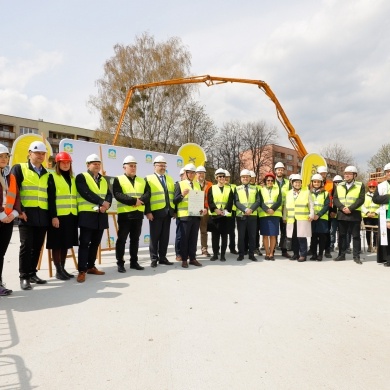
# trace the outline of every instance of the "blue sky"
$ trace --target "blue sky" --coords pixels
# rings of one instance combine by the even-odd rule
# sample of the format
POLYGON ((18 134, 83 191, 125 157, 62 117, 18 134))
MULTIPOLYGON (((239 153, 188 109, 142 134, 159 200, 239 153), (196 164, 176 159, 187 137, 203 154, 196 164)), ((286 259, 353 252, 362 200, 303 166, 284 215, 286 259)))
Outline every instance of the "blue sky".
MULTIPOLYGON (((133 44, 135 36, 147 31, 159 41, 174 36, 179 36, 192 55, 192 75, 209 75, 265 80, 273 90, 309 152, 317 152, 326 144, 337 143, 350 150, 362 168, 381 145, 388 142, 390 115, 389 103, 390 97, 390 2, 382 0, 335 0, 258 1, 208 1, 188 2, 169 0, 163 2, 149 1, 102 1, 98 0, 34 1, 1 2, 0 47, 0 113, 95 129, 99 124, 99 115, 86 106, 89 96, 97 94, 95 81, 103 76, 103 63, 113 55, 114 44, 133 44)), ((232 84, 210 87, 200 86, 198 98, 217 125, 230 120, 250 121, 264 120, 279 129, 281 145, 290 146, 285 130, 278 122, 273 104, 254 86, 232 84)))

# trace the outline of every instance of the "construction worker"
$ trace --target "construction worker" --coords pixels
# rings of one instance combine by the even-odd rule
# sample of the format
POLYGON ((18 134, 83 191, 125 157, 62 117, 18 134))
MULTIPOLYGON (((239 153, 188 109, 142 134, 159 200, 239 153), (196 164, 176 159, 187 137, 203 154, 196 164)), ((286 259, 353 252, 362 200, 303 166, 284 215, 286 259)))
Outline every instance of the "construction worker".
POLYGON ((384 167, 383 172, 384 170, 385 180, 380 183, 374 193, 373 202, 380 205, 379 216, 378 222, 379 222, 378 232, 379 242, 377 249, 377 263, 384 263, 384 266, 390 267, 390 248, 389 244, 390 240, 390 224, 388 223, 390 220, 388 213, 390 198, 390 163, 387 163, 384 167))
POLYGON ((328 233, 329 233, 329 210, 330 200, 328 192, 324 189, 324 181, 323 176, 317 173, 312 176, 310 186, 311 193, 314 205, 314 215, 312 223, 311 221, 312 234, 310 248, 312 256, 311 256, 310 260, 322 261, 328 233))
POLYGON ((60 280, 70 280, 75 276, 68 273, 65 268, 66 257, 69 249, 79 245, 78 234, 78 230, 77 191, 72 166, 72 159, 70 154, 66 152, 59 152, 55 158, 54 170, 49 177, 48 182, 48 193, 49 211, 51 220, 51 224, 48 229, 46 245, 46 248, 51 250, 53 262, 56 269, 55 277, 60 280))
MULTIPOLYGON (((176 230, 175 243, 175 247, 176 261, 182 261, 180 254, 180 242, 181 238, 180 231, 180 221, 177 217, 176 219, 176 230)), ((180 181, 183 180, 185 173, 184 168, 181 168, 179 172, 180 181)), ((177 210, 175 210, 176 215, 177 214, 177 210)), ((177 183, 176 181, 175 184, 177 183)))
POLYGON ((271 172, 264 174, 265 186, 259 188, 262 200, 261 206, 258 211, 258 213, 260 224, 260 232, 263 237, 263 241, 265 250, 266 251, 265 260, 275 260, 274 254, 276 246, 277 238, 279 231, 280 220, 282 216, 282 193, 280 187, 275 182, 275 175, 271 172))
POLYGON ((334 183, 333 189, 332 196, 330 199, 329 217, 330 221, 330 248, 331 252, 334 252, 336 247, 336 236, 338 228, 337 212, 337 208, 333 206, 333 198, 335 190, 338 184, 342 182, 343 180, 341 176, 339 175, 335 175, 333 179, 333 185, 334 183))
MULTIPOLYGON (((236 249, 236 237, 235 233, 236 229, 236 207, 233 201, 232 213, 232 217, 229 219, 227 221, 229 225, 228 233, 229 243, 229 250, 231 254, 238 254, 237 250, 236 249)), ((230 186, 232 188, 233 194, 234 195, 236 184, 232 183, 231 182, 231 176, 229 171, 225 169, 225 184, 230 186)))
POLYGON ((367 252, 376 252, 377 242, 377 233, 378 219, 380 208, 380 206, 373 202, 373 196, 378 184, 376 180, 370 180, 367 185, 368 191, 365 196, 365 201, 362 207, 362 214, 363 222, 365 226, 366 232, 367 252))
POLYGON ((163 156, 159 155, 153 160, 154 169, 154 173, 145 177, 150 187, 150 202, 145 205, 145 212, 146 216, 149 221, 150 233, 150 242, 149 249, 151 261, 151 267, 154 268, 159 264, 168 265, 174 264, 166 258, 169 241, 171 220, 175 213, 175 207, 173 202, 174 192, 174 181, 172 177, 166 174, 167 162, 163 156))
POLYGON ((195 179, 196 168, 194 164, 188 164, 184 166, 185 178, 181 181, 175 184, 174 197, 173 201, 176 206, 177 204, 177 216, 180 220, 181 235, 180 248, 180 253, 182 260, 182 268, 188 268, 188 264, 196 266, 202 266, 202 264, 196 260, 196 252, 200 221, 201 217, 207 213, 207 210, 203 203, 203 208, 197 216, 193 216, 189 214, 188 205, 189 207, 188 195, 191 190, 201 191, 199 183, 193 179, 195 179))
POLYGON ((217 184, 213 185, 209 188, 207 197, 208 199, 209 211, 208 209, 209 214, 212 219, 214 228, 212 232, 212 242, 213 256, 209 259, 212 261, 218 260, 219 249, 221 253, 220 259, 222 262, 226 261, 225 253, 226 253, 229 224, 228 220, 232 217, 233 195, 234 193, 231 187, 225 183, 225 169, 220 168, 215 171, 215 177, 217 181, 217 184))
POLYGON ((256 262, 257 260, 254 254, 255 249, 255 245, 257 225, 257 210, 261 203, 261 198, 256 186, 250 184, 251 175, 249 170, 245 169, 240 172, 241 185, 236 187, 236 190, 234 196, 234 202, 237 208, 236 215, 238 235, 238 249, 239 255, 236 261, 241 261, 244 259, 245 249, 245 234, 248 233, 248 249, 249 259, 256 262))
POLYGON ((49 174, 42 164, 44 162, 47 150, 45 144, 40 141, 34 141, 29 145, 28 156, 28 162, 14 165, 11 172, 15 177, 20 193, 22 212, 18 218, 22 221, 19 225, 20 244, 19 261, 20 286, 22 290, 32 290, 31 283, 42 284, 46 284, 48 281, 40 279, 37 275, 37 266, 47 230, 50 223, 50 218, 48 210, 48 204, 47 191, 49 174))
POLYGON ((101 158, 95 154, 90 154, 86 159, 87 171, 79 174, 76 177, 77 198, 78 210, 78 222, 80 230, 78 258, 78 271, 77 282, 81 283, 85 282, 86 274, 100 275, 104 275, 105 272, 97 269, 95 263, 99 246, 105 229, 109 228, 107 211, 110 207, 112 202, 112 197, 107 180, 100 174, 101 166, 101 158))
POLYGON ((124 261, 125 247, 127 239, 130 239, 129 247, 130 263, 130 269, 141 270, 145 269, 138 262, 139 238, 141 234, 144 215, 145 205, 150 199, 150 189, 149 185, 145 180, 136 175, 137 171, 137 161, 133 156, 129 155, 123 159, 123 166, 124 174, 115 178, 113 182, 113 195, 118 202, 117 209, 118 235, 115 247, 118 271, 120 273, 125 273, 124 261))
POLYGON ((294 253, 290 260, 298 260, 298 262, 302 262, 306 261, 307 253, 307 238, 311 236, 311 222, 314 217, 314 203, 309 190, 307 189, 302 189, 302 180, 301 175, 295 174, 291 176, 292 189, 287 192, 286 197, 286 202, 284 210, 283 217, 287 224, 286 229, 287 237, 292 238, 292 249, 294 253))
MULTIPOLYGON (((333 181, 328 179, 328 170, 326 166, 319 166, 317 169, 317 174, 320 174, 322 177, 324 185, 323 186, 324 190, 328 192, 329 197, 330 205, 332 205, 333 197, 333 187, 334 189, 333 181)), ((332 258, 331 251, 331 239, 330 235, 331 223, 329 216, 328 218, 328 231, 326 234, 325 253, 325 257, 328 258, 332 258)))
MULTIPOLYGON (((278 184, 282 194, 282 214, 285 207, 285 200, 287 192, 290 190, 291 186, 290 180, 284 177, 285 173, 285 165, 281 162, 277 162, 274 167, 275 177, 275 183, 278 184)), ((282 256, 286 258, 291 258, 287 250, 287 245, 286 224, 282 217, 280 220, 280 235, 279 248, 282 252, 282 256)))
MULTIPOLYGON (((200 226, 201 244, 201 251, 203 256, 212 257, 208 251, 208 244, 207 225, 209 217, 208 213, 201 218, 200 226)), ((206 170, 204 166, 198 166, 196 169, 196 180, 199 184, 201 189, 205 194, 205 205, 208 209, 208 201, 207 196, 209 188, 211 188, 212 182, 205 180, 206 170)))
POLYGON ((365 197, 365 189, 363 183, 356 181, 357 169, 355 166, 347 166, 344 171, 344 181, 337 185, 333 200, 335 206, 338 210, 337 216, 339 227, 339 253, 335 260, 336 261, 342 261, 346 259, 345 257, 348 245, 347 240, 347 232, 351 234, 353 242, 353 260, 358 264, 362 264, 359 253, 361 249, 360 230, 360 225, 362 220, 361 211, 361 206, 363 205, 365 197))
POLYGON ((8 289, 3 281, 2 276, 5 255, 11 239, 13 231, 14 219, 20 215, 22 211, 21 210, 20 196, 14 175, 10 173, 9 161, 10 155, 8 148, 4 145, 0 143, 0 238, 1 236, 0 245, 0 296, 7 296, 12 294, 12 290, 8 289))

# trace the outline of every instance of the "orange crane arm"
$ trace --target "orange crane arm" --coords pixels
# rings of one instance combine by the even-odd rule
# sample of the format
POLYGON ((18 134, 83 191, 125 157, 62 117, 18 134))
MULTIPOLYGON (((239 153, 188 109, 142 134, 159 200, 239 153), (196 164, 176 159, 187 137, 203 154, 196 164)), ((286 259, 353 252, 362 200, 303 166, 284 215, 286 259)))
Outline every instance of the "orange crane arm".
POLYGON ((300 158, 302 158, 308 153, 295 129, 289 120, 282 107, 272 90, 264 81, 258 80, 231 78, 206 75, 204 76, 198 76, 168 80, 136 85, 131 87, 127 94, 113 140, 113 145, 115 145, 127 110, 133 94, 137 90, 142 90, 155 87, 172 85, 185 84, 205 83, 207 86, 211 86, 226 83, 240 83, 257 85, 271 100, 275 105, 278 118, 287 132, 290 141, 300 158))

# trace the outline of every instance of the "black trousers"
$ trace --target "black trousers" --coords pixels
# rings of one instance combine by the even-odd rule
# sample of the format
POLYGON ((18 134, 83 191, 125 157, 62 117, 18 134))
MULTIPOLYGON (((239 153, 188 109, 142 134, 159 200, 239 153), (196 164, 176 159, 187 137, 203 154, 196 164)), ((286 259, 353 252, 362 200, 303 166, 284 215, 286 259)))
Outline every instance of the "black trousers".
POLYGON ((23 225, 19 225, 20 244, 19 261, 19 269, 20 279, 25 279, 36 275, 37 270, 37 266, 39 259, 40 254, 44 241, 47 230, 47 227, 42 227, 23 225))
MULTIPOLYGON (((375 248, 377 245, 377 232, 375 229, 373 232, 373 239, 371 242, 371 236, 372 232, 369 227, 366 230, 366 241, 368 246, 371 246, 372 243, 375 248)), ((378 218, 364 218, 363 220, 365 225, 378 226, 378 218)))
POLYGON ((359 257, 359 253, 361 249, 360 230, 361 221, 350 221, 338 220, 339 232, 339 255, 345 255, 347 249, 349 245, 347 237, 348 232, 352 236, 353 246, 353 257, 359 257))
POLYGON ((8 248, 11 238, 13 230, 13 225, 14 225, 13 221, 10 223, 2 223, 0 222, 0 271, 0 283, 2 280, 2 275, 4 260, 5 254, 8 248))
POLYGON ((171 220, 171 216, 168 214, 167 216, 160 218, 154 218, 153 221, 149 221, 150 231, 150 241, 149 248, 150 256, 151 260, 162 260, 166 258, 167 250, 169 242, 170 228, 171 220))
POLYGON ((138 260, 139 240, 142 229, 143 219, 132 219, 120 220, 118 217, 118 235, 116 243, 116 257, 118 265, 123 265, 125 261, 124 262, 125 248, 126 242, 128 237, 130 238, 129 249, 130 260, 130 264, 136 264, 138 260))
POLYGON ((181 220, 180 225, 181 232, 180 249, 180 254, 182 258, 182 261, 191 260, 196 260, 196 255, 198 236, 200 224, 200 217, 188 217, 188 220, 181 220))
POLYGON ((175 252, 176 256, 179 256, 180 254, 180 243, 181 239, 180 224, 180 219, 176 218, 176 229, 175 246, 175 252))
POLYGON ((236 211, 232 211, 232 215, 233 216, 229 217, 228 223, 229 229, 228 227, 229 245, 229 249, 230 251, 234 251, 235 250, 236 242, 235 232, 236 226, 236 211))
POLYGON ((219 253, 220 245, 220 239, 221 241, 221 255, 225 255, 227 246, 228 234, 230 221, 231 217, 222 217, 220 218, 213 218, 213 222, 215 226, 215 230, 212 233, 212 250, 214 255, 217 255, 219 253))
POLYGON ((312 255, 316 255, 317 254, 321 256, 323 256, 324 251, 326 246, 327 238, 328 233, 319 233, 313 232, 312 235, 310 243, 310 249, 312 253, 312 255), (318 252, 317 250, 318 247, 318 252))
POLYGON ((248 239, 249 255, 253 255, 255 248, 256 233, 257 225, 257 216, 248 216, 240 218, 236 218, 237 222, 238 238, 238 251, 240 256, 244 256, 245 250, 245 237, 246 231, 248 235, 248 239))
POLYGON ((104 229, 93 229, 84 227, 80 227, 79 245, 78 256, 78 271, 81 272, 81 271, 85 272, 86 270, 94 267, 96 259, 99 246, 103 235, 104 229))

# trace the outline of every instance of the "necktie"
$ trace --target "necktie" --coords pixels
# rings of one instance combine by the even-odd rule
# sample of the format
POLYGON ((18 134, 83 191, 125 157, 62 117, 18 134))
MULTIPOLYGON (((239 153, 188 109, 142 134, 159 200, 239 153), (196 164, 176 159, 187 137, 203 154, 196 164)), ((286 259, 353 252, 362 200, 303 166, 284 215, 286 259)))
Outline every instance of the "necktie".
POLYGON ((190 182, 190 185, 193 190, 193 182, 190 182))
POLYGON ((167 189, 165 181, 165 179, 164 175, 161 175, 160 178, 162 185, 165 191, 167 189))
POLYGON ((249 194, 248 185, 245 185, 245 190, 247 198, 248 201, 249 198, 249 194))

